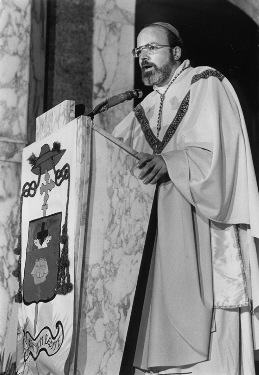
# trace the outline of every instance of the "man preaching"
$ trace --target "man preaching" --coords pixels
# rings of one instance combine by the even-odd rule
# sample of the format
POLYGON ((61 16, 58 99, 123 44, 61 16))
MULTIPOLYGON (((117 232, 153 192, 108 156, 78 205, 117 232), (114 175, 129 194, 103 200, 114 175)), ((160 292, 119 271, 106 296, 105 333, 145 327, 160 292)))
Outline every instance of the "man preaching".
POLYGON ((125 143, 139 152, 140 179, 146 184, 157 184, 158 194, 158 226, 153 257, 143 309, 147 314, 142 314, 134 362, 135 373, 215 375, 254 375, 254 350, 259 348, 259 271, 255 240, 259 237, 259 197, 244 118, 236 93, 228 80, 218 71, 210 67, 192 67, 189 60, 182 59, 184 45, 180 34, 171 24, 156 22, 147 26, 139 33, 133 55, 138 59, 144 84, 153 87, 153 91, 115 128, 113 135, 123 139, 125 143))

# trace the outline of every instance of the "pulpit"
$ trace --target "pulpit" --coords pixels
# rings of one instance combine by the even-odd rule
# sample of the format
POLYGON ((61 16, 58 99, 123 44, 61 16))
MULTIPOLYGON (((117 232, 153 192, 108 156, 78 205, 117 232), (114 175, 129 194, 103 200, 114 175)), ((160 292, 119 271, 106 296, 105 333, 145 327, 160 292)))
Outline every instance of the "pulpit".
POLYGON ((157 213, 153 206, 155 191, 154 186, 144 184, 138 177, 136 152, 94 124, 90 118, 83 116, 75 118, 74 101, 65 101, 37 119, 36 142, 23 149, 20 234, 18 243, 19 265, 16 273, 19 280, 19 290, 15 299, 20 302, 17 344, 17 364, 18 374, 93 375, 124 375, 133 373, 131 368, 137 334, 137 326, 141 316, 141 307, 152 250, 152 238, 155 232, 151 218, 157 213))

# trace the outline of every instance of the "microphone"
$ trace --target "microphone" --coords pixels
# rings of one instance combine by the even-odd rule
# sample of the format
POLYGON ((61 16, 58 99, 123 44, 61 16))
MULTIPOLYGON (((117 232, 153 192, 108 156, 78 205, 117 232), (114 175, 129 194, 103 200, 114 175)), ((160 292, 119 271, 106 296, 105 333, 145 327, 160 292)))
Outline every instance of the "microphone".
POLYGON ((141 90, 136 89, 129 91, 125 92, 108 98, 104 101, 99 104, 88 114, 86 115, 92 118, 97 114, 101 112, 103 112, 114 106, 119 104, 122 103, 127 100, 131 100, 135 98, 140 98, 143 96, 143 92, 141 90))

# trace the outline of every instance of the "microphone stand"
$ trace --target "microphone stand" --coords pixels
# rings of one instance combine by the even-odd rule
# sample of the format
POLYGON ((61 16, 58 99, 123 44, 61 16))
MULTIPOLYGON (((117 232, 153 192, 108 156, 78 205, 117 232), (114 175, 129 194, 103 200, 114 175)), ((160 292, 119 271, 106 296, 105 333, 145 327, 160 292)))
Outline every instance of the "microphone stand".
POLYGON ((127 100, 131 100, 134 98, 138 97, 142 97, 143 94, 141 90, 135 89, 134 90, 125 92, 111 97, 106 99, 95 107, 91 112, 86 115, 92 119, 98 113, 106 111, 110 108, 127 100))

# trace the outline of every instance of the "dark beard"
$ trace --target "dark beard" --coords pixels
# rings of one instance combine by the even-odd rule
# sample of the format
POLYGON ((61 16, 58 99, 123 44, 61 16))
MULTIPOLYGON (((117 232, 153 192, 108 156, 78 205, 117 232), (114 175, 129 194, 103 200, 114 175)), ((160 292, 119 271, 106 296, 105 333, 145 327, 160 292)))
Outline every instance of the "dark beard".
POLYGON ((146 72, 142 67, 142 79, 143 83, 147 86, 151 86, 160 84, 169 78, 171 74, 173 66, 172 62, 169 62, 162 67, 163 68, 157 68, 154 64, 153 67, 154 71, 150 71, 146 72))

